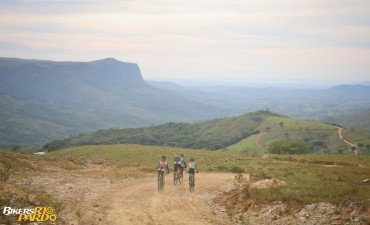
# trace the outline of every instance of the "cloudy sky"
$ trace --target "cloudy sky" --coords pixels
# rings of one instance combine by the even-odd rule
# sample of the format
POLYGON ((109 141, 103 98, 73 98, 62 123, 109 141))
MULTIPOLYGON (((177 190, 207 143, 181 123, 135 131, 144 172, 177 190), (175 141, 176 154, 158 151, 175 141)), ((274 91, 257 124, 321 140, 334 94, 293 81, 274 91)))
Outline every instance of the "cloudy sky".
POLYGON ((370 80, 370 0, 186 0, 182 1, 170 0, 65 0, 0 0, 0 56, 21 58, 44 59, 59 61, 89 61, 111 57, 122 61, 139 63, 144 79, 164 79, 196 78, 201 79, 220 78, 269 81, 273 80, 316 81, 359 81, 370 80))

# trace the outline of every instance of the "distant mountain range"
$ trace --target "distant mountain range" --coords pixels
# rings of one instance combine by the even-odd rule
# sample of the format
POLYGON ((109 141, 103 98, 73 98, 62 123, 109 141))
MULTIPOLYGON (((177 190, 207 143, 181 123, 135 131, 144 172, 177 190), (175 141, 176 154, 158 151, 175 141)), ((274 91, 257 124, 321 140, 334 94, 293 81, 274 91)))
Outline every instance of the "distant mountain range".
POLYGON ((184 87, 174 83, 145 81, 137 64, 121 62, 111 58, 89 62, 58 62, 43 60, 32 60, 8 58, 0 58, 0 146, 5 147, 16 145, 39 145, 51 140, 100 129, 136 127, 153 125, 169 122, 193 122, 238 115, 248 112, 266 109, 295 118, 321 119, 339 112, 356 112, 370 108, 370 87, 359 85, 343 85, 323 90, 297 89, 255 88, 220 86, 200 89, 184 87))

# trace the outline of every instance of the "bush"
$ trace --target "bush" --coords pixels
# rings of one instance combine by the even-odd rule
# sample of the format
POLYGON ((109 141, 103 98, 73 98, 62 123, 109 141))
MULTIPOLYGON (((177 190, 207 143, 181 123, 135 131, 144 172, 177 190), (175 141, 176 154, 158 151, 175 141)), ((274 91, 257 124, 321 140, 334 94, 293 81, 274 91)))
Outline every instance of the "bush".
POLYGON ((309 152, 307 144, 305 142, 293 141, 277 141, 272 143, 269 149, 269 152, 273 154, 306 154, 309 152))
POLYGON ((230 172, 235 173, 243 173, 246 171, 238 166, 233 166, 230 170, 230 172))
POLYGON ((10 171, 13 166, 12 165, 12 164, 6 161, 2 163, 4 168, 0 169, 0 182, 5 182, 9 179, 10 175, 10 171))

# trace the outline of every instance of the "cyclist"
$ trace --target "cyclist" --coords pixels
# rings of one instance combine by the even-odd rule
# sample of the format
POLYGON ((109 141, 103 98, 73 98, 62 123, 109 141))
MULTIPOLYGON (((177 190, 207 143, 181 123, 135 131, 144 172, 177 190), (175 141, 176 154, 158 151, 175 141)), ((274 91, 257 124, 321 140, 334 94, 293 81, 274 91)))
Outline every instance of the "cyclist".
POLYGON ((194 177, 194 181, 193 183, 195 187, 195 169, 198 173, 199 171, 196 165, 194 158, 191 158, 189 163, 188 164, 188 168, 189 178, 192 177, 194 177))
POLYGON ((175 170, 174 177, 177 175, 175 174, 179 169, 182 176, 183 176, 183 173, 184 167, 187 168, 186 166, 186 162, 184 158, 184 155, 182 154, 179 155, 177 153, 174 160, 174 172, 175 170))
POLYGON ((166 156, 162 156, 162 158, 160 162, 159 160, 157 171, 158 169, 158 180, 160 175, 163 176, 165 171, 167 170, 167 174, 168 173, 170 172, 169 167, 169 165, 167 161, 166 160, 166 156))
POLYGON ((181 164, 180 171, 182 176, 183 174, 184 167, 186 170, 187 167, 185 159, 183 154, 180 154, 180 166, 181 164))
POLYGON ((178 165, 177 167, 179 160, 180 162, 181 157, 180 159, 179 153, 178 155, 177 152, 174 158, 174 171, 176 172, 178 167, 178 165))

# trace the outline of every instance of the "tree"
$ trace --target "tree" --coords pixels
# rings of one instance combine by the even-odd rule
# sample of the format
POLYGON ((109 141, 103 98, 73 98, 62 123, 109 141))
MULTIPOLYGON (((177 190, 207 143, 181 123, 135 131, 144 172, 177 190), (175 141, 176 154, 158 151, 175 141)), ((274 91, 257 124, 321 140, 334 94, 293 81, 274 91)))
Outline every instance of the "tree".
POLYGON ((47 152, 49 152, 53 151, 57 149, 55 144, 51 142, 46 144, 43 146, 44 151, 45 150, 47 150, 47 152))
POLYGON ((269 152, 273 154, 306 154, 309 152, 308 147, 308 146, 305 142, 295 141, 277 141, 272 143, 269 149, 269 152))
POLYGON ((16 145, 12 147, 11 150, 12 152, 16 152, 20 150, 22 148, 20 146, 16 145))

